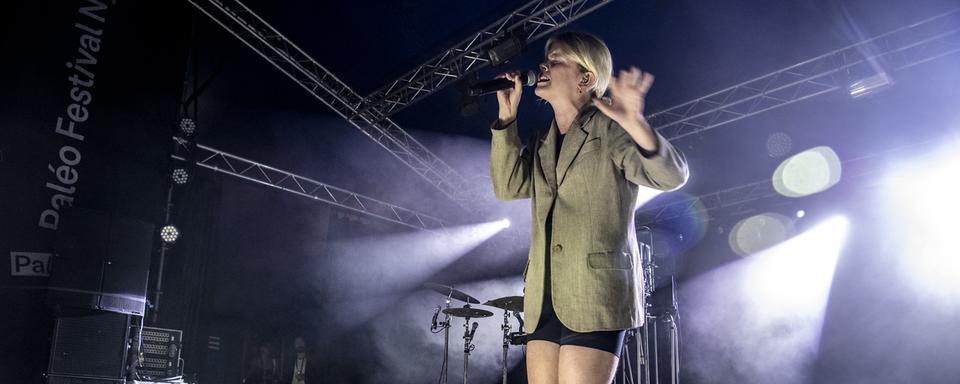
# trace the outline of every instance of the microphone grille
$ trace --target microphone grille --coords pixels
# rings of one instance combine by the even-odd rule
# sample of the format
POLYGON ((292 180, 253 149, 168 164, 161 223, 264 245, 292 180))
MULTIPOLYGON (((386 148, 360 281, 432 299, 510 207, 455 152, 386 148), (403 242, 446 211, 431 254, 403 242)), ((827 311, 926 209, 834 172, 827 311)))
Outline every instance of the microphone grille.
POLYGON ((524 85, 528 86, 532 86, 536 84, 537 82, 537 76, 536 72, 532 70, 528 70, 526 73, 526 77, 524 83, 524 85))

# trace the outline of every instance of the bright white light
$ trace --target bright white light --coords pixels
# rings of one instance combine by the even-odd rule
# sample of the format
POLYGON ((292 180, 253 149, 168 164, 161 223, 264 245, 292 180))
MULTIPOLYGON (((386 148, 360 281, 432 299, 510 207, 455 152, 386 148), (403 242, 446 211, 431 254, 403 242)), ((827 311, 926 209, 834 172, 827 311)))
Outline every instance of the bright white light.
POLYGON ((858 98, 870 95, 888 87, 893 83, 887 72, 881 72, 855 82, 848 86, 848 92, 852 98, 858 98))
POLYGON ((173 243, 178 239, 179 235, 179 231, 175 226, 171 225, 167 225, 162 228, 160 234, 163 241, 167 243, 173 243))
POLYGON ((508 218, 504 218, 498 222, 503 229, 508 228, 510 227, 511 223, 509 219, 508 218))
POLYGON ((801 209, 796 212, 796 217, 799 218, 803 218, 805 215, 805 211, 801 209))
POLYGON ((635 203, 635 207, 638 208, 642 206, 656 197, 662 193, 663 191, 651 188, 643 187, 642 186, 638 188, 638 193, 637 200, 635 203))
POLYGON ((812 229, 758 255, 751 260, 747 268, 746 291, 751 293, 757 311, 775 315, 822 313, 825 304, 839 253, 847 236, 848 222, 845 217, 836 217, 823 222, 812 229))
POLYGON ((702 378, 721 375, 750 379, 742 382, 789 384, 815 382, 809 375, 811 366, 816 360, 825 311, 837 261, 847 235, 848 221, 841 216, 820 223, 811 229, 769 248, 694 278, 681 287, 681 294, 685 299, 687 310, 685 331, 690 362, 688 369, 702 378))
POLYGON ((836 153, 828 147, 822 146, 812 148, 788 158, 781 163, 776 170, 773 177, 773 185, 776 191, 782 195, 789 197, 801 197, 825 191, 841 180, 841 163, 836 153))
POLYGON ((958 224, 957 219, 960 215, 960 157, 951 153, 946 153, 904 166, 890 174, 883 189, 887 195, 885 200, 890 217, 889 236, 900 245, 901 262, 906 273, 917 287, 925 290, 932 295, 948 299, 960 297, 960 254, 956 242, 958 224))

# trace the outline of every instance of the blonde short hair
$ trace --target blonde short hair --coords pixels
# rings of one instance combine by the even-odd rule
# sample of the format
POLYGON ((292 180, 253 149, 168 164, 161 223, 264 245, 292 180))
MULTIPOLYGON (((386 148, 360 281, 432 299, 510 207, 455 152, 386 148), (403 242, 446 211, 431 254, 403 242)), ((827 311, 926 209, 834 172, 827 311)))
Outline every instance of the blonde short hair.
POLYGON ((605 43, 595 36, 581 32, 562 32, 549 38, 545 46, 545 55, 549 55, 551 50, 556 49, 559 56, 578 64, 582 72, 591 72, 595 77, 597 82, 589 89, 597 97, 602 97, 609 85, 612 72, 612 58, 609 50, 605 43))

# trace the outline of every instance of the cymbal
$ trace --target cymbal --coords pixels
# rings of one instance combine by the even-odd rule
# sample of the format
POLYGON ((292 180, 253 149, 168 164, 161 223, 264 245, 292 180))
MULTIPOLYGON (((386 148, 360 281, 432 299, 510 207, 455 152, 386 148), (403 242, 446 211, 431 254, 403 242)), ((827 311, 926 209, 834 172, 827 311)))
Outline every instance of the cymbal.
POLYGON ((461 308, 448 308, 443 310, 443 313, 456 317, 473 318, 478 318, 489 317, 493 315, 492 312, 481 309, 466 307, 461 308))
POLYGON ((425 283, 423 286, 445 296, 449 295, 451 298, 471 304, 480 304, 479 300, 464 292, 456 289, 450 286, 440 284, 432 283, 425 283))
POLYGON ((489 306, 515 312, 523 312, 523 296, 507 296, 499 298, 490 300, 482 304, 489 306))

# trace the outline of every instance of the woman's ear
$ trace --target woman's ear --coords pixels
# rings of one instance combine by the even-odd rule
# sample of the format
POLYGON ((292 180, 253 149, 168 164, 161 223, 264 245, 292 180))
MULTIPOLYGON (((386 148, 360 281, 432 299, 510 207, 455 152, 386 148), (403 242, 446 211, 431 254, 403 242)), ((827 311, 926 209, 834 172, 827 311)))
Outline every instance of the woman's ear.
POLYGON ((596 78, 593 73, 589 72, 584 72, 581 76, 580 85, 591 87, 595 84, 596 80, 596 78))

